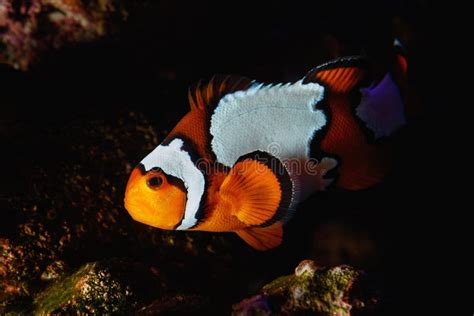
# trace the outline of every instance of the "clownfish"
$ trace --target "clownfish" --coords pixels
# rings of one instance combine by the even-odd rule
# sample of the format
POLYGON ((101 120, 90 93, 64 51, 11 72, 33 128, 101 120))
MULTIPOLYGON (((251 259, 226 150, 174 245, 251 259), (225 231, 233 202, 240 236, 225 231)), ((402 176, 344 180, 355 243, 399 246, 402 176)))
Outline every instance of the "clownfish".
POLYGON ((126 188, 125 207, 134 220, 165 230, 189 230, 219 232, 234 232, 255 249, 265 250, 280 246, 283 236, 283 227, 295 213, 298 203, 317 191, 324 190, 332 184, 351 191, 367 188, 379 182, 388 172, 390 164, 390 149, 383 140, 406 123, 406 111, 398 83, 406 75, 406 60, 402 54, 398 54, 393 69, 380 80, 372 81, 367 61, 362 57, 348 57, 329 62, 312 69, 299 81, 283 84, 263 84, 240 76, 215 76, 207 83, 200 82, 195 88, 189 90, 188 97, 191 109, 162 142, 133 169, 126 188))

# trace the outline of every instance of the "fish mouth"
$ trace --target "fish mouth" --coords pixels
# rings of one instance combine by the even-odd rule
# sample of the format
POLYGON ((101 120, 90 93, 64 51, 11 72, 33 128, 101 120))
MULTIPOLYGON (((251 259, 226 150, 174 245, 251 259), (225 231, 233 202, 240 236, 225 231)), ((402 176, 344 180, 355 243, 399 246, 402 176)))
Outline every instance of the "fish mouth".
POLYGON ((156 220, 150 219, 150 216, 142 215, 148 213, 148 212, 141 207, 136 204, 129 201, 125 197, 124 202, 124 206, 125 208, 132 218, 134 220, 143 224, 145 224, 152 227, 161 229, 166 230, 174 230, 174 226, 168 226, 158 225, 156 224, 156 220))

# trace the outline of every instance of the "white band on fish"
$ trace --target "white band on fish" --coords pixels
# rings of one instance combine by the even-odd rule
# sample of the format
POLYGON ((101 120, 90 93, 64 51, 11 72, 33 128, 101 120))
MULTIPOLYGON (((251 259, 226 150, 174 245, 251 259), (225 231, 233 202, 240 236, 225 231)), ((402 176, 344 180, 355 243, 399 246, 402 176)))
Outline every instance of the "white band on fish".
POLYGON ((194 164, 188 152, 181 149, 184 144, 182 139, 176 138, 167 145, 159 145, 148 155, 141 162, 144 166, 146 172, 155 167, 162 169, 166 173, 182 180, 187 190, 187 200, 183 220, 176 229, 179 230, 185 230, 190 228, 196 224, 198 220, 196 215, 200 207, 201 200, 205 189, 205 181, 204 176, 200 170, 194 164))
POLYGON ((326 125, 327 120, 323 111, 315 108, 315 104, 322 100, 324 93, 324 87, 316 83, 303 84, 301 80, 291 84, 268 85, 256 84, 246 91, 240 91, 227 95, 221 99, 211 119, 210 133, 213 137, 211 146, 219 162, 231 168, 241 155, 256 151, 268 152, 281 160, 299 158, 309 158, 309 146, 317 131, 326 125), (268 148, 273 144, 275 148, 268 148))

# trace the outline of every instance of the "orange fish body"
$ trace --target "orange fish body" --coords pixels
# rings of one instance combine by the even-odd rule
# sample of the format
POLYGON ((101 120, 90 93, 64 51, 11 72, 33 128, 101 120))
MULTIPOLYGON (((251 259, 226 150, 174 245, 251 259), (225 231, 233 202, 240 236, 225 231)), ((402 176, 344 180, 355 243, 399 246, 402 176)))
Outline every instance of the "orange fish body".
POLYGON ((126 188, 125 206, 135 220, 161 229, 198 230, 216 232, 234 232, 255 249, 264 250, 274 248, 282 243, 284 224, 292 217, 298 203, 314 192, 325 189, 332 183, 347 189, 354 190, 366 188, 378 182, 389 169, 389 150, 380 140, 388 136, 405 123, 404 108, 397 86, 389 74, 379 82, 361 90, 363 96, 355 103, 349 95, 369 77, 362 58, 345 58, 316 67, 302 79, 294 83, 274 85, 263 85, 246 78, 232 76, 214 77, 208 84, 200 84, 188 94, 191 109, 158 147, 145 157, 133 171, 126 188))

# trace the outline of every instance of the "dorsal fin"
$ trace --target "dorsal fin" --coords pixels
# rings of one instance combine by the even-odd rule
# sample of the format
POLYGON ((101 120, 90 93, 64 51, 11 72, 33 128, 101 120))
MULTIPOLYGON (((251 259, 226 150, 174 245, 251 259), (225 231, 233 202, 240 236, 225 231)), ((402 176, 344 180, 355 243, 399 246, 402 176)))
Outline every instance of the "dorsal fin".
POLYGON ((211 106, 216 106, 220 99, 227 94, 241 90, 244 90, 251 86, 254 81, 246 77, 231 75, 216 75, 207 83, 203 83, 203 81, 199 81, 195 87, 189 89, 188 94, 188 99, 192 110, 197 109, 204 109, 211 106))
POLYGON ((351 57, 347 57, 341 58, 328 62, 317 67, 308 72, 303 82, 304 83, 315 81, 320 82, 328 86, 331 91, 338 93, 347 93, 352 90, 355 86, 367 77, 368 71, 368 62, 363 56, 353 56, 351 57))

